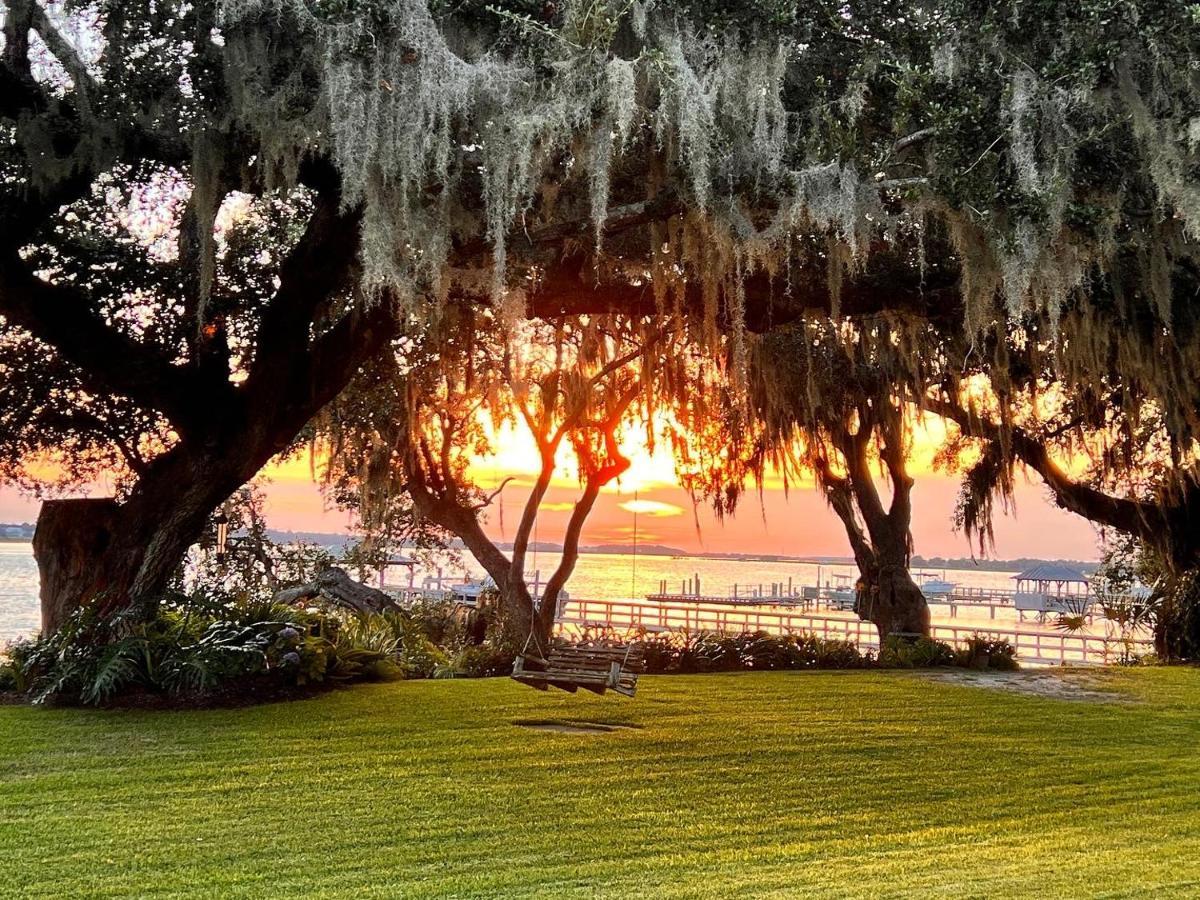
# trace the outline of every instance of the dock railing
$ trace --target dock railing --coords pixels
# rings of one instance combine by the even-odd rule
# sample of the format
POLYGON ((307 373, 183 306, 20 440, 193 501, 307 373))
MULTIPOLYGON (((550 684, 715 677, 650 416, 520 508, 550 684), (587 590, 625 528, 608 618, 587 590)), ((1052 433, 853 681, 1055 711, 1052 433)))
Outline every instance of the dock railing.
MULTIPOLYGON (((570 599, 557 621, 560 631, 570 634, 599 630, 617 634, 685 632, 799 634, 853 642, 861 651, 878 650, 879 644, 876 626, 857 617, 745 602, 731 603, 726 599, 716 603, 693 597, 686 603, 670 603, 661 598, 652 603, 624 600, 602 600, 570 599)), ((1141 655, 1154 649, 1149 639, 1061 631, 1046 627, 999 627, 982 625, 938 623, 931 627, 931 636, 955 646, 963 646, 974 636, 1010 642, 1020 662, 1035 665, 1098 665, 1116 663, 1129 655, 1141 655)))
POLYGON ((649 604, 635 601, 571 599, 565 606, 564 614, 557 620, 560 626, 633 632, 642 631, 650 633, 685 632, 743 633, 762 631, 777 634, 811 634, 828 639, 852 641, 864 648, 877 647, 876 630, 872 624, 855 618, 763 606, 762 601, 714 604, 707 604, 698 598, 691 598, 699 601, 685 605, 649 604))
MULTIPOLYGON (((1059 612, 1071 612, 1070 605, 1054 594, 1040 595, 1041 601, 1036 607, 1017 603, 1017 592, 1011 590, 956 586, 951 592, 926 594, 927 604, 948 608, 949 619, 957 618, 960 610, 987 610, 990 621, 996 619, 998 610, 1016 613, 1022 619, 1033 618, 1042 624, 1059 612)), ((797 607, 803 610, 846 610, 852 608, 852 597, 847 598, 847 591, 829 587, 799 587, 788 593, 768 593, 748 595, 709 595, 658 593, 647 595, 647 602, 662 604, 708 604, 722 606, 776 605, 782 607, 797 607)), ((1086 614, 1089 621, 1105 619, 1100 598, 1093 596, 1087 606, 1086 614)), ((1133 598, 1115 596, 1107 599, 1114 601, 1133 598)), ((1084 598, 1069 598, 1074 602, 1084 598)))

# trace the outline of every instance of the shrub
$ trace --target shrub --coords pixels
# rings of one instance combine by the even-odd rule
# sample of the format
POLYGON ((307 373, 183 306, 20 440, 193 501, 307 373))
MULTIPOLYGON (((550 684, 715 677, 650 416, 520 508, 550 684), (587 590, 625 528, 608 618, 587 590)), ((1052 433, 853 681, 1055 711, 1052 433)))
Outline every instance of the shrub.
POLYGON ((964 646, 956 649, 956 664, 963 667, 979 669, 1016 670, 1018 666, 1015 648, 1005 639, 991 639, 978 635, 973 635, 964 646))
MULTIPOLYGON (((297 609, 265 599, 205 591, 165 598, 149 618, 139 618, 131 611, 101 620, 89 609, 79 610, 50 638, 13 643, 0 663, 0 691, 17 691, 37 702, 104 704, 126 694, 146 691, 195 701, 219 693, 252 692, 264 679, 280 687, 336 682, 453 676, 494 677, 511 673, 514 655, 503 639, 503 624, 486 610, 469 611, 446 602, 416 604, 412 609, 358 617, 341 610, 297 609)), ((975 636, 957 652, 944 642, 923 638, 912 642, 895 635, 885 640, 877 660, 851 643, 806 635, 675 633, 641 634, 646 672, 654 674, 815 669, 857 669, 877 665, 900 668, 955 665, 997 669, 1016 669, 1015 652, 1009 643, 975 636)))
POLYGON ((137 619, 132 611, 106 618, 99 617, 91 607, 73 611, 57 632, 48 638, 29 642, 19 648, 14 661, 20 668, 20 677, 35 703, 62 698, 90 704, 103 702, 119 692, 145 682, 147 676, 160 670, 165 648, 169 647, 168 634, 176 627, 174 623, 163 623, 154 627, 137 619))
POLYGON ((642 638, 646 673, 684 673, 729 671, 788 670, 818 668, 862 668, 870 665, 872 661, 849 642, 828 640, 810 635, 796 636, 792 635, 780 636, 760 632, 735 635, 717 635, 709 633, 684 633, 658 634, 642 638))
POLYGON ((261 622, 246 624, 224 621, 211 622, 193 642, 185 630, 163 634, 157 644, 161 656, 154 666, 152 656, 147 656, 142 681, 147 688, 159 688, 176 695, 207 693, 227 683, 256 675, 267 670, 273 661, 270 652, 274 648, 276 659, 287 650, 281 644, 280 634, 290 627, 286 622, 261 622))
POLYGON ((450 667, 454 674, 470 677, 490 677, 505 676, 511 673, 515 659, 515 654, 505 648, 486 643, 484 644, 467 646, 458 651, 451 659, 450 667))
POLYGON ((443 647, 450 647, 465 644, 468 640, 468 619, 474 615, 478 615, 479 611, 471 611, 461 605, 449 600, 417 601, 400 616, 393 613, 387 614, 397 618, 404 618, 411 629, 410 634, 419 633, 431 644, 443 647))
POLYGON ((399 662, 401 643, 391 623, 383 616, 372 616, 348 620, 338 631, 330 645, 334 654, 330 671, 331 677, 338 680, 390 680, 405 676, 399 662))
POLYGON ((9 648, 0 686, 26 694, 35 702, 102 704, 133 692, 154 693, 197 701, 219 692, 250 691, 265 678, 281 687, 336 681, 430 676, 445 663, 445 655, 428 641, 413 621, 400 617, 393 621, 379 615, 360 619, 339 611, 304 611, 265 600, 203 592, 191 597, 167 597, 147 619, 131 611, 102 619, 90 607, 75 611, 55 634, 43 639, 19 642, 9 648))
POLYGON ((639 638, 643 649, 644 665, 645 671, 649 673, 665 673, 673 668, 677 654, 677 642, 673 640, 671 635, 660 634, 644 635, 639 638))
POLYGON ((958 661, 955 651, 949 644, 934 639, 923 637, 913 640, 900 635, 888 635, 881 646, 878 659, 879 665, 888 668, 922 668, 957 665, 958 661))
POLYGON ((27 639, 19 639, 8 644, 4 651, 5 655, 0 662, 0 691, 22 693, 27 693, 30 687, 28 676, 29 669, 28 658, 34 652, 36 645, 34 641, 27 639))
POLYGON ((813 668, 826 669, 856 669, 870 667, 875 662, 869 654, 864 654, 851 642, 812 637, 808 637, 802 640, 811 656, 813 668))

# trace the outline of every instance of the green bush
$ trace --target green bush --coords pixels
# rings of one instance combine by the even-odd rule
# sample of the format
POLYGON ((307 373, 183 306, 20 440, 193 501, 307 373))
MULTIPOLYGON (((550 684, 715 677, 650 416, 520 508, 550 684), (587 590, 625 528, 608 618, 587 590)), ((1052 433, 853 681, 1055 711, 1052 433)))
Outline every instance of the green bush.
POLYGON ((478 613, 452 601, 444 600, 427 600, 417 602, 407 609, 403 617, 411 628, 410 634, 420 633, 428 643, 441 647, 453 647, 462 645, 468 641, 468 620, 478 613))
POLYGON ((148 620, 131 611, 101 618, 92 607, 75 611, 53 635, 43 639, 22 642, 10 648, 8 665, 15 688, 37 703, 53 701, 97 705, 132 692, 162 693, 178 696, 207 694, 231 682, 242 681, 273 670, 287 670, 285 656, 293 649, 287 634, 300 634, 291 622, 277 620, 213 619, 211 607, 199 611, 178 607, 176 597, 170 605, 164 605, 148 620))
POLYGON ((821 669, 855 669, 869 667, 874 664, 874 660, 870 654, 863 654, 853 642, 811 637, 807 637, 800 640, 808 649, 812 661, 810 667, 821 669))
POLYGON ((787 670, 821 668, 862 668, 871 665, 871 657, 863 655, 852 643, 828 640, 813 636, 771 635, 763 632, 732 635, 718 635, 704 632, 660 634, 642 637, 646 672, 654 674, 735 671, 787 670))
MULTIPOLYGON (((503 625, 486 611, 469 611, 450 603, 422 603, 408 610, 358 617, 341 610, 296 609, 265 599, 203 591, 192 595, 167 597, 148 619, 129 611, 102 620, 90 609, 79 610, 50 638, 12 643, 0 665, 0 691, 22 692, 34 702, 105 704, 134 693, 162 694, 190 703, 212 696, 254 692, 265 682, 280 688, 335 682, 455 676, 492 677, 511 673, 514 655, 503 639, 503 625)), ((815 669, 855 669, 875 666, 913 668, 954 665, 996 669, 1017 668, 1012 645, 975 636, 959 651, 942 642, 925 638, 912 641, 894 635, 885 640, 877 659, 848 642, 803 635, 676 633, 641 635, 647 673, 689 673, 815 669)))
POLYGON ((390 622, 383 615, 349 619, 337 632, 331 644, 333 655, 330 676, 340 681, 361 680, 391 680, 405 676, 400 664, 401 642, 390 622))
POLYGON ((10 646, 0 671, 0 689, 26 694, 32 702, 104 704, 134 693, 163 695, 196 702, 216 694, 253 692, 266 681, 283 688, 327 682, 432 676, 447 666, 447 655, 427 639, 417 618, 396 614, 359 618, 338 610, 306 611, 254 598, 199 592, 191 596, 170 596, 146 619, 131 611, 101 618, 91 607, 75 611, 55 634, 43 639, 18 642, 10 646))
POLYGON ((452 658, 450 666, 454 674, 466 677, 490 677, 505 676, 511 673, 516 655, 510 650, 488 643, 466 646, 458 651, 452 658))
POLYGON ((887 668, 923 668, 958 665, 958 658, 955 651, 949 644, 933 639, 923 637, 913 640, 900 635, 888 635, 881 646, 878 658, 879 666, 887 668))
POLYGON ((878 665, 887 668, 925 668, 951 666, 980 669, 1013 670, 1018 668, 1015 649, 1007 640, 995 640, 978 635, 972 636, 963 647, 955 648, 944 642, 929 638, 909 639, 899 635, 890 635, 885 640, 878 655, 878 665))
POLYGON ((0 692, 27 693, 30 687, 28 680, 28 658, 35 646, 35 642, 28 639, 19 639, 8 644, 4 651, 4 656, 0 661, 0 692))
POLYGON ((1007 670, 1016 670, 1018 666, 1015 648, 1005 639, 991 639, 978 635, 973 635, 964 646, 956 649, 956 664, 965 668, 1007 670))

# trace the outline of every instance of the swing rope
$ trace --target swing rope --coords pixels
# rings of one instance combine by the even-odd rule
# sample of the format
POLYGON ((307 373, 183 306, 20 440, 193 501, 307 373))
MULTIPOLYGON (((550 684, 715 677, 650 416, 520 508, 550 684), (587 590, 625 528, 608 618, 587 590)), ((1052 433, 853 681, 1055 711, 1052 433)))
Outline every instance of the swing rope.
MULTIPOLYGON (((534 643, 537 653, 536 659, 545 664, 547 655, 537 636, 537 619, 540 614, 541 602, 538 597, 531 595, 531 618, 529 634, 520 655, 528 658, 530 642, 534 643)), ((539 518, 535 512, 533 536, 533 565, 535 574, 538 570, 538 552, 539 518)), ((524 581, 525 576, 523 571, 520 575, 524 581)))
POLYGON ((639 492, 635 486, 635 494, 633 508, 633 549, 631 567, 631 599, 636 599, 636 582, 638 551, 638 514, 639 492))

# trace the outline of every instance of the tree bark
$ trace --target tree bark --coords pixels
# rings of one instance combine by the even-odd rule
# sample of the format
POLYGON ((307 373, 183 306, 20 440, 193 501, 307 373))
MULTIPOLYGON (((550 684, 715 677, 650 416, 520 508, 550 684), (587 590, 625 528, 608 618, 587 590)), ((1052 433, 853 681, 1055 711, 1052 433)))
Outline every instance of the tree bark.
MULTIPOLYGON (((870 540, 864 534, 854 514, 849 486, 836 502, 830 497, 830 504, 846 529, 860 574, 860 582, 856 593, 855 612, 864 620, 872 622, 877 628, 881 639, 893 633, 928 635, 930 630, 930 616, 926 598, 909 574, 906 533, 885 536, 880 529, 890 526, 877 524, 875 533, 870 540)), ((827 498, 831 494, 827 486, 827 498)))
POLYGON ((404 465, 407 478, 406 489, 416 508, 421 515, 460 538, 468 550, 482 566, 497 586, 505 642, 515 648, 522 648, 534 633, 535 614, 534 601, 522 575, 515 577, 513 562, 486 536, 475 509, 449 492, 439 492, 436 485, 431 485, 415 447, 405 449, 404 465))
POLYGON ((341 324, 309 347, 296 348, 302 362, 292 364, 290 376, 273 396, 248 385, 245 393, 236 394, 218 425, 153 459, 124 503, 108 500, 104 522, 82 518, 75 534, 63 509, 45 503, 39 521, 35 553, 42 580, 43 632, 59 625, 65 612, 95 601, 106 614, 129 605, 153 602, 163 593, 191 545, 201 536, 211 514, 237 489, 255 476, 271 459, 288 448, 311 418, 351 380, 363 359, 377 351, 390 333, 384 320, 365 319, 351 312, 341 324), (322 365, 313 360, 321 351, 332 354, 335 340, 343 351, 336 364, 322 365), (63 577, 80 566, 95 577, 63 577), (62 551, 53 548, 58 539, 68 542, 62 551))
POLYGON ((862 572, 862 582, 856 600, 856 611, 860 617, 875 624, 882 639, 892 634, 911 636, 928 636, 930 632, 930 615, 926 599, 920 588, 910 576, 907 561, 902 558, 883 561, 884 557, 877 555, 875 565, 862 572))
POLYGON ((113 499, 52 501, 42 504, 33 546, 41 580, 42 627, 45 635, 58 628, 72 610, 93 602, 102 615, 130 606, 153 603, 166 589, 190 546, 199 538, 211 514, 233 491, 252 477, 273 454, 251 453, 244 457, 194 457, 179 446, 153 461, 124 504, 113 499))
POLYGON ((826 493, 826 499, 845 527, 861 576, 854 609, 861 619, 874 623, 882 641, 890 634, 929 636, 930 614, 925 596, 909 574, 911 547, 910 529, 912 480, 907 473, 898 422, 877 423, 868 409, 861 412, 861 425, 858 433, 842 432, 834 435, 834 443, 846 461, 847 475, 843 477, 834 474, 825 460, 816 460, 816 474, 826 493), (888 471, 892 488, 891 505, 885 510, 872 476, 869 457, 870 436, 876 427, 880 436, 880 457, 888 471))
POLYGON ((108 558, 105 554, 115 537, 119 508, 115 500, 108 499, 47 500, 42 504, 33 541, 33 549, 39 566, 42 633, 48 635, 57 630, 84 598, 96 597, 111 589, 120 589, 105 563, 108 558))
POLYGON ((291 605, 302 599, 314 599, 321 598, 364 615, 399 609, 398 605, 387 593, 352 579, 346 571, 338 567, 331 567, 318 574, 312 583, 278 591, 274 596, 274 601, 291 605))
POLYGON ((148 464, 124 502, 109 501, 76 521, 67 511, 85 507, 44 505, 34 549, 42 579, 43 630, 55 629, 70 610, 97 601, 102 612, 157 600, 218 506, 278 454, 290 448, 308 422, 355 378, 365 361, 378 353, 395 333, 398 322, 390 304, 356 305, 325 330, 314 335, 314 324, 328 298, 345 288, 357 250, 357 212, 337 213, 338 197, 334 191, 323 197, 305 233, 282 266, 279 289, 268 304, 248 377, 237 387, 229 379, 227 362, 210 372, 202 356, 186 365, 170 365, 133 339, 117 334, 91 312, 86 297, 73 295, 74 288, 46 283, 23 271, 20 260, 0 259, 0 313, 19 312, 15 318, 98 381, 99 389, 123 393, 166 414, 175 427, 180 441, 148 464), (110 352, 97 353, 89 343, 93 338, 110 352), (76 326, 83 330, 88 340, 79 341, 76 326))

